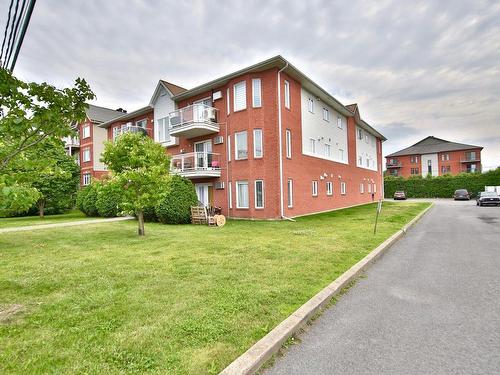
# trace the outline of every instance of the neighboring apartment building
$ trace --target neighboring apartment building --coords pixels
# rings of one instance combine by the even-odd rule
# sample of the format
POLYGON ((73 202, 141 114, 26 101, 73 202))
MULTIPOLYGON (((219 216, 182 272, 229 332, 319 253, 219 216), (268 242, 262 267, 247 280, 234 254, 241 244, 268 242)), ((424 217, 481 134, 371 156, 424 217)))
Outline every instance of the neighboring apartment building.
POLYGON ((200 202, 206 205, 220 206, 224 214, 231 217, 271 219, 299 216, 369 202, 383 197, 382 166, 382 143, 386 138, 361 119, 357 105, 344 106, 282 57, 278 56, 188 90, 164 81, 159 82, 148 106, 101 124, 100 128, 107 129, 109 140, 126 131, 145 132, 163 145, 172 157, 171 172, 192 179, 200 202))
POLYGON ((430 136, 405 149, 404 149, 386 156, 387 175, 408 177, 411 176, 425 176, 429 175, 436 176, 448 174, 454 175, 465 172, 481 172, 481 151, 483 147, 452 142, 430 136))
POLYGON ((104 142, 108 137, 106 129, 100 128, 98 125, 111 119, 123 116, 124 110, 114 110, 89 104, 86 114, 86 119, 77 126, 77 136, 73 137, 65 137, 64 140, 68 154, 74 155, 80 166, 81 180, 81 186, 89 185, 93 177, 98 179, 107 173, 106 166, 100 162, 101 154, 104 149, 104 142))

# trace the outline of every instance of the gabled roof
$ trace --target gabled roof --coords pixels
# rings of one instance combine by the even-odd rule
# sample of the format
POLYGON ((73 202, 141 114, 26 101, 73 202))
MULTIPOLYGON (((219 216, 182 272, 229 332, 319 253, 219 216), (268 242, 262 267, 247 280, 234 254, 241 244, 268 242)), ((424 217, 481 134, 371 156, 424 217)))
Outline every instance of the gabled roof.
MULTIPOLYGON (((175 101, 188 98, 219 87, 225 85, 228 81, 241 75, 253 72, 258 72, 274 68, 282 69, 289 75, 301 83, 304 88, 317 96, 321 100, 326 103, 345 116, 353 116, 354 112, 349 109, 331 95, 285 59, 280 54, 269 59, 219 78, 185 91, 172 97, 175 101)), ((386 140, 386 138, 363 120, 359 119, 358 124, 359 125, 383 140, 386 140)))
POLYGON ((164 80, 160 80, 161 83, 175 96, 187 91, 188 90, 184 88, 169 82, 164 80))
POLYGON ((434 153, 451 151, 455 151, 472 149, 477 148, 481 149, 484 147, 452 142, 431 136, 429 136, 409 147, 396 152, 386 156, 387 157, 391 157, 407 155, 418 155, 434 153))
POLYGON ((121 112, 122 116, 112 119, 101 124, 99 124, 99 127, 106 128, 110 127, 113 123, 120 121, 125 121, 133 118, 147 113, 153 110, 153 108, 149 105, 144 107, 143 107, 132 112, 126 113, 127 114, 122 113, 121 112))
POLYGON ((86 113, 87 118, 93 122, 100 123, 105 122, 124 115, 124 112, 119 111, 111 109, 90 104, 89 103, 87 108, 86 113))
POLYGON ((181 94, 187 90, 179 86, 164 80, 159 80, 151 99, 149 103, 150 106, 154 106, 155 103, 157 99, 161 93, 164 88, 170 96, 171 97, 181 94))

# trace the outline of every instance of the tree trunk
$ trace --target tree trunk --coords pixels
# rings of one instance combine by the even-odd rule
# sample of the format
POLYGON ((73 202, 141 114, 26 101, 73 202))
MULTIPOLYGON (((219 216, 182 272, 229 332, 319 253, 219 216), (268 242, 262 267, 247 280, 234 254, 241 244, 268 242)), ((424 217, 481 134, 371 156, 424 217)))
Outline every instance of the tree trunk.
POLYGON ((137 212, 138 224, 138 234, 139 236, 143 236, 145 235, 144 222, 144 214, 142 210, 141 210, 137 212))
POLYGON ((44 207, 45 203, 44 200, 40 200, 38 203, 39 218, 42 219, 44 218, 44 207))

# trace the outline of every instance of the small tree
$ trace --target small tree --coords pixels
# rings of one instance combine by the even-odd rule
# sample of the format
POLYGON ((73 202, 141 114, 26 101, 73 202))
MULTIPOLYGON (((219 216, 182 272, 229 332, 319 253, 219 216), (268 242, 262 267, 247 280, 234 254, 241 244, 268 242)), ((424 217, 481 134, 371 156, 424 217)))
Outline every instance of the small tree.
POLYGON ((138 219, 138 235, 144 235, 144 210, 148 207, 154 207, 161 198, 161 191, 168 181, 170 160, 162 146, 148 137, 141 134, 126 133, 117 138, 114 143, 106 142, 102 160, 112 173, 112 179, 123 188, 123 200, 122 205, 125 210, 135 214, 138 219))

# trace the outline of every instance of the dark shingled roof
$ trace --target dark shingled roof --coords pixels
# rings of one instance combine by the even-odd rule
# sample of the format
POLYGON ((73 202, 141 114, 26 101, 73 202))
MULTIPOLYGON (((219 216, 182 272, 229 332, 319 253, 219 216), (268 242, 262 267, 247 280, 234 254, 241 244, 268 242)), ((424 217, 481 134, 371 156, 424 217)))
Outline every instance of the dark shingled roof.
POLYGON ((452 151, 464 150, 478 148, 482 149, 484 147, 471 145, 452 142, 441 139, 431 136, 430 136, 409 147, 396 152, 386 156, 387 157, 391 157, 407 155, 417 155, 434 153, 452 151))
POLYGON ((124 115, 123 112, 103 107, 97 106, 88 103, 88 107, 86 111, 86 115, 90 121, 99 123, 108 121, 113 119, 124 115))
POLYGON ((171 92, 174 96, 184 92, 188 90, 179 86, 164 80, 161 80, 162 84, 166 86, 171 92))

